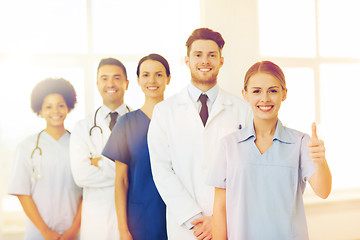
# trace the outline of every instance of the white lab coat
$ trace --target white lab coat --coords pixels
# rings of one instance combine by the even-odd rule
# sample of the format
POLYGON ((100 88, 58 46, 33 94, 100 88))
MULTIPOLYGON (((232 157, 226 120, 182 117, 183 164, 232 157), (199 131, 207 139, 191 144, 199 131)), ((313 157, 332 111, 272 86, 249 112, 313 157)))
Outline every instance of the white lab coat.
MULTIPOLYGON (((119 239, 119 235, 115 205, 114 194, 115 172, 115 163, 102 155, 101 167, 92 166, 90 159, 91 154, 95 157, 100 156, 105 145, 109 137, 111 132, 109 128, 109 120, 105 118, 111 109, 103 105, 99 110, 97 114, 96 121, 97 125, 101 127, 103 134, 101 134, 99 128, 94 128, 90 137, 89 132, 94 123, 94 112, 84 119, 78 122, 71 133, 70 149, 71 167, 74 179, 79 186, 83 188, 83 195, 82 214, 80 234, 80 239, 87 240, 110 240, 119 239)), ((126 114, 127 110, 124 104, 117 109, 120 115, 126 114)))
POLYGON ((187 228, 184 223, 200 212, 205 216, 212 216, 214 196, 214 188, 207 185, 206 180, 214 159, 218 141, 224 136, 244 125, 251 120, 251 111, 249 105, 243 100, 220 89, 209 115, 208 121, 204 127, 198 112, 189 96, 188 89, 186 88, 179 93, 160 103, 155 107, 148 134, 148 141, 152 172, 154 180, 160 194, 167 206, 167 228, 169 240, 180 239, 178 240, 196 239, 192 231, 187 228))

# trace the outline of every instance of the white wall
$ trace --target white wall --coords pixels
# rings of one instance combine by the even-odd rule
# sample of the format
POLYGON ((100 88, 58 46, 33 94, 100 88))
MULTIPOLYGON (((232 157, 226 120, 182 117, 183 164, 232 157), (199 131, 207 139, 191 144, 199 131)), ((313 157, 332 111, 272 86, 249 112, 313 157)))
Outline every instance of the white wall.
POLYGON ((220 32, 225 40, 225 45, 223 50, 223 54, 225 61, 219 76, 219 83, 223 88, 236 95, 240 96, 243 84, 243 80, 246 70, 254 63, 260 59, 259 48, 259 44, 258 21, 256 1, 252 0, 227 0, 223 1, 215 0, 201 0, 201 25, 220 32))

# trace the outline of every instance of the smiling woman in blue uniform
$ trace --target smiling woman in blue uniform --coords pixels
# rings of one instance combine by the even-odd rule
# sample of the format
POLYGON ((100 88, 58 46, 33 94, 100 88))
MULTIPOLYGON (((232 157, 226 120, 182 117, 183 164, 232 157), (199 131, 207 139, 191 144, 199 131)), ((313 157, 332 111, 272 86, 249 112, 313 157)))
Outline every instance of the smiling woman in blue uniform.
POLYGON ((122 116, 117 122, 103 151, 103 155, 111 159, 116 161, 115 201, 118 218, 118 222, 121 239, 132 239, 136 240, 153 239, 160 240, 167 239, 166 226, 166 208, 155 186, 152 176, 147 141, 147 134, 153 110, 156 104, 164 99, 164 93, 166 85, 170 82, 170 71, 168 63, 165 58, 157 54, 151 54, 140 60, 137 69, 138 82, 145 95, 145 103, 140 109, 122 116))
POLYGON ((76 186, 71 174, 69 154, 69 144, 70 134, 64 127, 64 121, 68 113, 73 109, 76 102, 76 94, 72 85, 67 81, 63 79, 46 79, 35 86, 31 95, 31 107, 34 112, 46 120, 46 128, 38 133, 29 137, 19 144, 16 151, 14 164, 10 180, 8 193, 18 197, 27 217, 25 235, 25 240, 56 239, 76 239, 80 226, 80 219, 82 192, 80 188, 76 186))
POLYGON ((244 84, 243 95, 253 109, 253 124, 229 135, 221 140, 218 156, 208 179, 210 185, 215 186, 214 216, 214 239, 219 240, 261 240, 266 239, 289 240, 308 240, 306 221, 302 196, 308 180, 316 195, 326 199, 331 190, 331 174, 325 158, 324 142, 318 139, 316 132, 316 124, 312 125, 312 137, 296 130, 284 127, 278 118, 278 114, 281 104, 287 97, 287 91, 283 71, 275 64, 268 61, 255 63, 246 74, 244 84))

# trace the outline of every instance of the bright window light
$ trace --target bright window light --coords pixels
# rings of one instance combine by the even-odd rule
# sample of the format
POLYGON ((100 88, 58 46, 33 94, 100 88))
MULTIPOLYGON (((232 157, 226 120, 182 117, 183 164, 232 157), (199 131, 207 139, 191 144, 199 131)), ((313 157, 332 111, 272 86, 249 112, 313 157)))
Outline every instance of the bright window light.
POLYGON ((259 14, 260 44, 260 54, 263 56, 290 57, 315 57, 316 53, 316 49, 315 8, 313 0, 292 1, 286 0, 274 0, 270 1, 266 0, 258 0, 259 14))
POLYGON ((311 125, 315 120, 315 103, 314 80, 314 73, 312 69, 308 68, 283 68, 285 76, 288 91, 287 98, 282 104, 279 114, 279 117, 282 123, 288 127, 293 128, 306 133, 311 133, 311 125))
POLYGON ((103 54, 144 55, 154 52, 167 56, 177 54, 184 55, 184 48, 186 40, 192 30, 199 26, 199 2, 188 0, 177 1, 159 0, 154 0, 150 1, 146 0, 129 1, 107 0, 92 0, 92 8, 93 40, 94 52, 103 54))
POLYGON ((359 146, 358 136, 360 135, 359 120, 359 115, 357 109, 357 104, 359 97, 360 81, 357 80, 360 75, 360 64, 323 64, 321 67, 321 98, 322 134, 325 141, 327 152, 327 159, 331 169, 333 177, 333 188, 340 188, 345 186, 349 188, 355 187, 359 187, 360 179, 359 171, 360 165, 358 150, 359 146))
POLYGON ((359 30, 360 16, 359 12, 360 8, 360 0, 347 0, 339 1, 319 0, 319 46, 320 56, 327 57, 360 58, 360 32, 359 30))
POLYGON ((63 0, 59 1, 37 0, 30 1, 26 0, 13 0, 9 1, 0 1, 0 28, 2 33, 0 40, 0 52, 17 53, 84 53, 87 51, 86 30, 86 0, 63 0))

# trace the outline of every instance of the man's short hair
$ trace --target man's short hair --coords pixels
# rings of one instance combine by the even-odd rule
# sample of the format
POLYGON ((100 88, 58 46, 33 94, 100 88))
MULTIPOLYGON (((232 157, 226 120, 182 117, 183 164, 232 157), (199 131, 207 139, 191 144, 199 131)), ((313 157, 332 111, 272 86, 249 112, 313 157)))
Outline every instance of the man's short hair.
POLYGON ((189 37, 186 43, 187 51, 187 56, 189 56, 191 48, 192 43, 197 40, 210 40, 214 41, 218 45, 220 54, 224 46, 225 42, 223 38, 219 32, 216 32, 208 28, 200 28, 195 30, 192 33, 189 37))
POLYGON ((105 65, 114 65, 120 67, 123 71, 125 75, 126 79, 127 79, 127 74, 126 69, 122 62, 117 59, 113 58, 104 58, 103 60, 102 58, 98 66, 97 70, 97 74, 98 74, 100 67, 104 66, 105 65))

